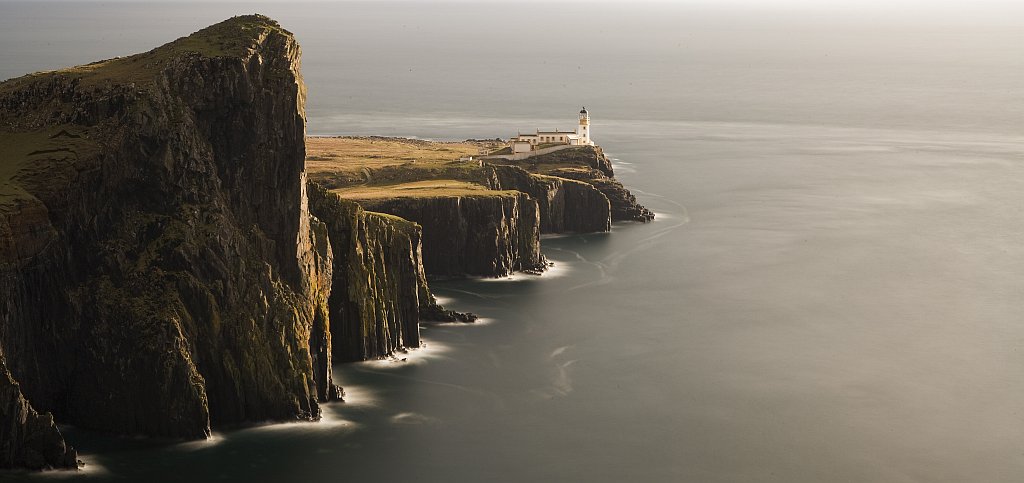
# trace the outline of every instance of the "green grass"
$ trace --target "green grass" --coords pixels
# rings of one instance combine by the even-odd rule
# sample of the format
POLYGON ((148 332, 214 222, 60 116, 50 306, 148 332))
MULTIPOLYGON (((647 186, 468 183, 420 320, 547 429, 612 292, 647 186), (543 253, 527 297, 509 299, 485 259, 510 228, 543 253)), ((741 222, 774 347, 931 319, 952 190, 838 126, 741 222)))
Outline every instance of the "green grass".
MULTIPOLYGON (((79 80, 79 86, 89 86, 107 82, 124 84, 135 83, 141 87, 152 80, 166 67, 184 56, 198 55, 207 57, 242 56, 258 46, 260 41, 275 32, 291 35, 271 19, 261 16, 251 15, 232 18, 147 52, 123 58, 118 58, 60 70, 27 75, 0 83, 0 95, 21 89, 33 89, 32 83, 56 77, 79 80)), ((28 132, 0 132, 0 207, 6 209, 19 200, 29 200, 42 191, 62 188, 74 178, 74 162, 98 152, 97 144, 91 141, 83 127, 59 126, 28 132)), ((5 119, 7 126, 18 125, 17 118, 5 119)), ((72 104, 63 104, 52 109, 74 109, 72 104)), ((14 130, 27 131, 32 128, 9 128, 14 130)))
POLYGON ((24 133, 0 133, 0 207, 8 207, 20 200, 28 200, 34 198, 33 194, 38 188, 53 189, 61 189, 61 180, 69 182, 66 168, 72 167, 77 160, 98 153, 97 145, 89 140, 84 130, 73 126, 58 126, 42 130, 24 133))
POLYGON ((544 149, 552 147, 561 146, 566 145, 563 143, 545 143, 541 144, 538 144, 535 149, 544 149))
POLYGON ((395 215, 379 212, 368 211, 364 211, 365 214, 373 216, 376 216, 400 226, 404 227, 408 227, 411 225, 415 225, 415 223, 395 215))
POLYGON ((591 152, 596 148, 588 146, 579 146, 540 155, 533 156, 522 160, 514 160, 488 159, 487 163, 518 166, 532 173, 539 174, 553 174, 558 171, 567 170, 583 170, 588 171, 592 168, 587 161, 595 155, 591 152))
POLYGON ((0 83, 0 93, 16 89, 36 80, 50 76, 61 75, 79 79, 84 86, 100 84, 107 81, 114 83, 149 83, 172 60, 191 53, 206 57, 244 56, 256 45, 259 39, 273 32, 291 35, 276 22, 260 14, 234 17, 144 53, 52 71, 31 74, 0 83))

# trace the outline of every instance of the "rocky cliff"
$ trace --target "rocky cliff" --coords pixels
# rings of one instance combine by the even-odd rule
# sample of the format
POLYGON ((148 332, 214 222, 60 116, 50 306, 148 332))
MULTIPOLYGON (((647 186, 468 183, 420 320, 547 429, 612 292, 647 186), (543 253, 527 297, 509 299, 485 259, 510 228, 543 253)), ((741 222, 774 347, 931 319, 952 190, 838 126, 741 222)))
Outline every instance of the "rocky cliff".
POLYGON ((341 361, 365 360, 386 357, 403 348, 419 346, 419 311, 421 297, 428 306, 434 301, 427 288, 421 258, 420 226, 395 216, 367 212, 354 202, 343 200, 318 185, 310 183, 309 204, 312 213, 326 224, 334 255, 333 286, 329 301, 330 322, 334 359, 341 361))
POLYGON ((19 385, 13 378, 7 369, 3 356, 0 353, 0 433, 3 437, 0 441, 0 468, 23 467, 32 469, 53 468, 78 468, 75 449, 66 445, 60 432, 56 426, 52 414, 38 414, 21 393, 19 385))
POLYGON ((371 211, 391 214, 418 223, 423 229, 423 264, 428 275, 443 276, 482 276, 493 277, 510 275, 514 271, 539 271, 545 269, 545 260, 540 250, 540 212, 537 202, 524 193, 516 191, 486 191, 479 194, 377 198, 358 200, 359 204, 371 211))
MULTIPOLYGON (((17 411, 0 425, 0 442, 21 441, 27 435, 46 434, 46 418, 32 411, 52 412, 58 421, 112 432, 198 439, 210 435, 211 427, 252 421, 318 419, 320 402, 331 397, 329 314, 332 261, 326 226, 308 215, 304 166, 304 88, 299 72, 300 50, 292 35, 264 16, 237 17, 144 54, 14 79, 0 84, 0 320, 0 345, 10 377, 0 379, 0 403, 17 411)), ((55 449, 43 455, 49 465, 61 465, 55 449)), ((11 451, 0 450, 0 466, 20 463, 3 457, 11 451)))
POLYGON ((604 195, 610 203, 612 221, 638 221, 645 222, 653 220, 655 214, 638 203, 635 197, 615 178, 611 162, 600 147, 587 146, 568 149, 531 157, 520 161, 512 161, 493 159, 487 159, 488 163, 518 166, 532 173, 579 181, 590 184, 604 195))
MULTIPOLYGON (((483 163, 467 158, 453 159, 454 154, 474 153, 480 149, 480 144, 387 138, 317 137, 310 140, 313 149, 308 158, 312 178, 343 198, 355 201, 369 210, 390 213, 420 223, 423 228, 424 263, 428 274, 446 276, 474 275, 483 276, 503 276, 514 270, 534 271, 545 266, 533 237, 531 202, 537 205, 540 233, 599 232, 611 230, 612 210, 611 195, 624 214, 629 194, 611 178, 611 164, 598 147, 576 154, 574 158, 557 166, 573 168, 583 172, 582 181, 530 172, 520 166, 483 163)), ((433 317, 451 318, 433 311, 433 317)), ((635 218, 641 213, 627 213, 635 218)))
MULTIPOLYGON (((177 438, 207 438, 213 427, 274 420, 317 420, 321 403, 341 396, 330 375, 333 362, 385 357, 419 343, 419 319, 470 321, 476 317, 438 307, 425 276, 504 276, 516 271, 541 271, 546 266, 539 244, 540 232, 606 231, 611 219, 644 219, 647 212, 614 179, 604 154, 544 166, 549 173, 528 172, 518 167, 456 162, 415 170, 446 179, 418 186, 434 195, 403 196, 401 188, 354 203, 307 182, 304 169, 305 93, 299 70, 300 50, 292 35, 266 16, 239 16, 143 54, 0 82, 0 467, 77 467, 75 451, 63 441, 54 421, 116 433, 177 438)), ((362 183, 407 184, 411 162, 390 167, 362 183)))
POLYGON ((542 233, 593 232, 601 232, 610 230, 611 218, 611 208, 608 198, 592 185, 585 182, 551 176, 532 174, 519 167, 498 165, 489 167, 493 172, 490 188, 500 190, 518 190, 526 193, 538 203, 542 233))

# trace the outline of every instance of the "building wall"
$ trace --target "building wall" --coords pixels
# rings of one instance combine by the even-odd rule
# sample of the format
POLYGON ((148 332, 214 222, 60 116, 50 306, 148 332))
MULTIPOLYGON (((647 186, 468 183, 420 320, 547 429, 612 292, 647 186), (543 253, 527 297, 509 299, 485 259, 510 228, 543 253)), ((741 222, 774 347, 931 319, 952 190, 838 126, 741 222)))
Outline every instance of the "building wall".
POLYGON ((512 152, 515 153, 530 152, 534 146, 530 142, 526 141, 517 141, 512 143, 512 152))
POLYGON ((543 144, 548 143, 558 143, 556 142, 567 143, 568 141, 568 135, 573 133, 546 134, 542 133, 538 135, 539 139, 539 143, 543 144))
POLYGON ((491 159, 518 160, 522 160, 527 159, 533 156, 545 154, 571 148, 574 147, 569 145, 560 145, 547 148, 539 149, 529 152, 524 152, 507 155, 493 155, 480 158, 484 160, 491 159))

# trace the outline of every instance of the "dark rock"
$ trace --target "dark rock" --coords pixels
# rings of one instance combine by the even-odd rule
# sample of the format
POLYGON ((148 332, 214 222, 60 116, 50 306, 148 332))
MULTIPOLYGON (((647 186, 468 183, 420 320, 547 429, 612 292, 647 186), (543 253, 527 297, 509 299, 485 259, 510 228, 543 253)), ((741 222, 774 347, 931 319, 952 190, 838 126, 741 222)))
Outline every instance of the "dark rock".
POLYGON ((468 196, 408 197, 359 200, 360 204, 370 211, 391 214, 417 223, 422 226, 423 264, 428 275, 445 276, 482 276, 493 277, 508 276, 514 272, 535 269, 543 270, 546 265, 540 250, 540 215, 538 203, 522 192, 507 191, 468 196))
POLYGON ((542 174, 570 180, 576 180, 590 184, 604 195, 610 203, 612 221, 634 221, 647 222, 653 220, 655 214, 638 203, 635 197, 615 178, 611 163, 600 147, 593 146, 572 148, 532 157, 519 161, 488 159, 488 163, 518 166, 534 174, 542 174))
POLYGON ((309 183, 309 200, 311 212, 326 223, 334 254, 333 287, 329 301, 330 323, 334 358, 339 361, 352 361, 383 358, 405 348, 419 346, 419 304, 431 300, 420 260, 421 234, 419 225, 394 216, 368 212, 354 202, 343 200, 314 183, 309 183))
POLYGON ((2 353, 0 353, 0 468, 23 467, 36 470, 47 468, 55 468, 68 469, 77 468, 77 455, 74 449, 66 444, 50 413, 39 414, 22 395, 19 385, 13 378, 8 370, 2 353))
POLYGON ((589 183, 606 196, 611 205, 611 215, 613 221, 631 221, 648 222, 654 219, 654 213, 638 203, 634 195, 627 190, 617 179, 605 177, 599 170, 558 169, 550 172, 551 175, 571 179, 575 179, 589 183))
POLYGON ((470 323, 475 322, 478 318, 477 314, 469 313, 462 313, 446 309, 435 303, 433 305, 421 306, 420 311, 421 320, 432 322, 455 322, 470 323))
POLYGON ((494 173, 490 188, 500 190, 516 190, 524 192, 538 202, 542 233, 595 232, 602 232, 610 230, 611 220, 611 207, 607 197, 591 185, 585 182, 551 176, 533 174, 517 166, 495 165, 490 167, 494 173))
MULTIPOLYGON (((308 216, 304 172, 304 89, 299 70, 300 50, 292 35, 264 16, 235 18, 150 52, 82 68, 32 75, 0 83, 0 135, 41 145, 21 155, 26 165, 12 178, 25 193, 19 197, 0 199, 0 348, 25 400, 65 422, 109 432, 180 438, 206 438, 214 425, 269 420, 318 419, 320 402, 338 390, 331 382, 328 302, 332 262, 326 227, 308 216)), ((59 433, 45 431, 53 419, 44 419, 30 434, 57 438, 52 441, 1 438, 37 452, 50 465, 66 466, 73 457, 55 450, 59 433)), ((38 466, 39 457, 30 455, 10 464, 38 466)), ((4 163, 20 163, 13 154, 4 163)), ((11 423, 6 413, 0 425, 11 423)))

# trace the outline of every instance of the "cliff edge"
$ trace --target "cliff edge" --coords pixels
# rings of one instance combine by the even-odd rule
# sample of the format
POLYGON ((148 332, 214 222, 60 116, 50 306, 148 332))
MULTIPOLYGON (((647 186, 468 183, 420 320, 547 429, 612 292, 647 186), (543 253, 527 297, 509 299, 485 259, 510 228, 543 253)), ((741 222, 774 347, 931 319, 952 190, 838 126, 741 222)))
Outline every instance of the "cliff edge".
MULTIPOLYGON (((268 17, 238 16, 143 54, 0 82, 0 350, 6 358, 7 383, 0 377, 0 404, 16 410, 0 416, 0 466, 30 465, 10 458, 10 447, 31 433, 60 438, 35 411, 50 412, 61 422, 118 433, 179 438, 204 438, 213 426, 268 420, 316 420, 320 403, 332 395, 328 304, 333 260, 325 225, 308 214, 304 166, 305 92, 300 72, 300 49, 293 36, 268 17)), ((68 466, 54 448, 45 458, 48 466, 68 466)))
POLYGON ((474 154, 500 147, 499 140, 450 142, 372 136, 368 137, 312 137, 307 140, 310 147, 307 159, 311 178, 342 198, 356 202, 370 211, 392 214, 417 223, 422 227, 423 261, 427 275, 447 277, 470 276, 502 277, 517 271, 538 273, 548 266, 540 251, 540 234, 604 232, 610 230, 613 205, 596 183, 530 172, 516 165, 491 165, 472 158, 474 154))
POLYGON ((535 156, 522 160, 515 161, 492 158, 485 158, 486 162, 498 165, 507 165, 520 167, 531 173, 569 180, 574 180, 590 184, 604 195, 610 203, 612 221, 631 221, 648 222, 654 219, 655 214, 639 203, 634 195, 615 178, 611 162, 599 146, 580 146, 535 156))

